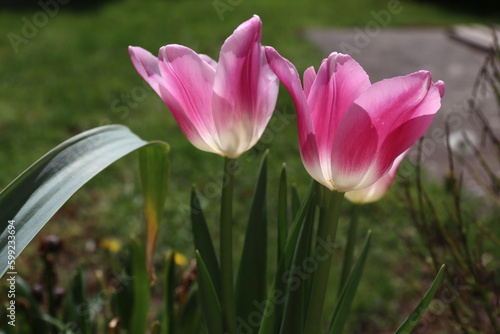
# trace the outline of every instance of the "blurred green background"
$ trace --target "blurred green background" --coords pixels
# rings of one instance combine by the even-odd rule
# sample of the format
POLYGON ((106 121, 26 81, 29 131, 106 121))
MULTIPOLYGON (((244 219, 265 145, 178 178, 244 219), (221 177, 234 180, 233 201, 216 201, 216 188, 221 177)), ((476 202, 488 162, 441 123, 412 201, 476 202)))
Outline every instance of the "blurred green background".
MULTIPOLYGON (((203 0, 45 1, 3 1, 0 7, 0 123, 0 188, 4 187, 24 169, 57 144, 78 133, 101 125, 119 123, 127 126, 144 139, 165 141, 171 144, 171 181, 164 224, 159 233, 158 258, 169 249, 176 249, 192 257, 193 253, 189 225, 188 207, 191 185, 196 184, 206 205, 207 215, 213 227, 213 234, 217 236, 218 199, 217 186, 223 158, 196 150, 184 137, 163 102, 144 82, 131 65, 127 51, 129 45, 141 46, 155 54, 160 47, 167 44, 181 44, 217 59, 220 46, 238 25, 257 13, 263 21, 263 44, 273 46, 294 63, 300 71, 311 65, 318 66, 324 56, 302 37, 302 30, 309 27, 352 27, 364 25, 373 18, 369 11, 386 9, 389 2, 385 0, 318 0, 312 1, 284 0, 203 0)), ((94 179, 67 203, 40 234, 58 234, 67 245, 67 256, 60 260, 70 271, 83 257, 97 265, 100 257, 85 253, 90 241, 108 237, 124 239, 131 234, 144 235, 141 201, 138 185, 136 157, 127 157, 94 179)), ((402 319, 399 300, 413 289, 398 273, 419 272, 419 268, 405 263, 406 247, 391 230, 400 231, 408 227, 408 215, 401 202, 397 186, 393 191, 378 204, 367 207, 362 216, 360 230, 373 229, 373 249, 359 300, 356 309, 359 315, 370 313, 369 323, 373 326, 391 326, 402 319), (384 272, 377 268, 390 268, 384 272)), ((275 198, 281 164, 287 162, 289 179, 297 185, 302 194, 309 181, 300 161, 293 105, 285 89, 281 89, 276 115, 260 143, 251 151, 241 157, 242 171, 237 177, 235 225, 242 231, 261 154, 265 149, 270 148, 269 198, 275 198)), ((485 0, 486 6, 458 7, 455 2, 401 1, 403 10, 392 18, 391 27, 406 26, 420 27, 445 26, 461 23, 500 23, 499 3, 485 0)), ((21 257, 18 269, 22 275, 37 271, 36 247, 29 247, 21 257)), ((445 191, 438 184, 433 188, 436 193, 445 191)), ((272 230, 275 217, 269 217, 272 230)), ((357 323, 355 328, 364 328, 363 323, 357 323)), ((344 242, 342 231, 339 242, 344 242)), ((238 239, 235 248, 240 249, 238 239)), ((272 200, 270 212, 274 209, 272 200)))

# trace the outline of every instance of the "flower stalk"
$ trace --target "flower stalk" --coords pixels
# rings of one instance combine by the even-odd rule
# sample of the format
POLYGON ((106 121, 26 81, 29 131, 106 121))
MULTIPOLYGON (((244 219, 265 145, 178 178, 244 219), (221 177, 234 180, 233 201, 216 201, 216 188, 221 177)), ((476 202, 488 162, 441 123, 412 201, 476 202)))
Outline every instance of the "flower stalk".
POLYGON ((357 232, 359 219, 359 209, 360 209, 357 205, 353 205, 351 212, 349 226, 348 230, 346 247, 345 247, 343 263, 340 281, 339 286, 338 295, 340 295, 345 285, 350 274, 354 257, 354 249, 356 241, 357 232))
MULTIPOLYGON (((313 334, 317 334, 321 333, 321 321, 331 265, 332 256, 332 252, 328 252, 324 260, 318 262, 318 267, 314 275, 312 284, 310 300, 310 305, 305 322, 304 333, 313 334)), ((329 191, 322 186, 323 196, 320 206, 320 216, 316 239, 326 241, 329 243, 334 242, 336 235, 341 205, 344 194, 336 191, 329 191)))
POLYGON ((224 166, 222 182, 221 208, 220 225, 220 251, 221 273, 221 304, 223 316, 223 321, 226 332, 230 334, 236 334, 236 321, 235 308, 234 291, 232 239, 232 210, 234 179, 234 172, 232 167, 236 160, 225 157, 224 160, 224 166))

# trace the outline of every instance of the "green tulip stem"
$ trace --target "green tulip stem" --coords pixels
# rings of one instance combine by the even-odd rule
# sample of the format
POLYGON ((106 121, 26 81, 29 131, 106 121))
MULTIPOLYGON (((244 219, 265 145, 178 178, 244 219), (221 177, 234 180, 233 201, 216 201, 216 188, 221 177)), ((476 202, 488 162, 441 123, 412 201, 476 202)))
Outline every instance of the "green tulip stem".
POLYGON ((234 179, 234 168, 236 161, 226 157, 224 160, 224 167, 222 181, 221 210, 220 231, 220 251, 221 273, 221 306, 225 331, 230 334, 236 334, 236 322, 234 292, 233 265, 232 244, 232 210, 234 179))
POLYGON ((335 242, 336 234, 340 212, 341 204, 344 194, 334 191, 325 191, 328 189, 324 188, 324 199, 320 205, 320 215, 319 224, 317 232, 317 244, 316 251, 318 255, 321 254, 321 261, 318 261, 318 267, 314 275, 311 289, 310 304, 306 319, 303 333, 312 334, 318 334, 322 333, 322 316, 333 253, 331 245, 335 242))
POLYGON ((341 293, 346 283, 351 271, 354 254, 354 249, 356 241, 357 234, 357 230, 359 218, 359 205, 353 205, 352 207, 349 226, 348 230, 347 241, 345 249, 342 269, 340 281, 339 285, 338 296, 341 293))

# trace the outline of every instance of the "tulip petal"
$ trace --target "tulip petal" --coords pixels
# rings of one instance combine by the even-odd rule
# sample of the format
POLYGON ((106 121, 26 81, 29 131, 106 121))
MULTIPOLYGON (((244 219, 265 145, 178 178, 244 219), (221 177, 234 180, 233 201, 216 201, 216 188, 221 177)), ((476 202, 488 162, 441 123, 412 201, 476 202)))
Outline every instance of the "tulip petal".
MULTIPOLYGON (((223 149, 230 156, 238 156, 256 143, 263 131, 272 114, 277 96, 277 89, 278 83, 271 71, 267 66, 262 67, 262 49, 260 43, 262 31, 262 24, 258 16, 254 17, 240 25, 226 41, 222 47, 213 87, 213 99, 212 103, 214 119, 223 149), (275 81, 274 95, 261 91, 267 87, 270 78, 275 81)), ((266 89, 272 89, 272 83, 266 89)))
POLYGON ((445 86, 443 81, 440 80, 433 85, 437 88, 438 88, 439 93, 441 98, 444 96, 445 92, 445 86))
POLYGON ((268 64, 264 47, 260 47, 260 60, 261 60, 259 81, 257 97, 257 112, 254 119, 255 125, 254 138, 260 138, 266 127, 273 113, 277 100, 279 88, 279 80, 268 64))
POLYGON ((316 74, 315 70, 313 66, 310 67, 305 70, 303 77, 304 85, 303 83, 304 89, 304 93, 306 98, 306 100, 309 95, 311 87, 314 82, 316 78, 316 74))
POLYGON ((176 121, 179 125, 184 134, 193 145, 200 150, 213 153, 220 154, 220 149, 214 146, 207 144, 204 138, 202 138, 198 130, 191 121, 188 117, 183 108, 172 94, 167 89, 160 85, 160 95, 165 102, 172 113, 176 121))
POLYGON ((339 125, 339 132, 335 139, 332 163, 335 165, 332 169, 340 168, 345 178, 348 174, 353 190, 368 186, 388 171, 396 157, 413 145, 426 131, 440 106, 440 95, 443 90, 441 83, 436 87, 431 81, 430 72, 421 71, 402 77, 398 77, 381 81, 373 85, 360 95, 346 113, 339 125), (363 178, 359 177, 357 184, 354 177, 364 168, 369 171, 363 178), (367 119, 361 125, 359 118, 367 119), (372 158, 372 164, 368 167, 368 161, 372 158), (375 137, 371 143, 369 136, 375 137), (351 155, 350 150, 356 153, 351 155))
POLYGON ((205 54, 198 54, 186 47, 179 45, 168 45, 160 49, 158 59, 147 51, 137 47, 129 47, 130 58, 139 73, 162 98, 172 112, 183 132, 194 145, 200 149, 231 158, 236 158, 256 144, 263 133, 271 117, 275 107, 279 88, 279 81, 267 62, 264 49, 261 45, 262 23, 255 14, 251 19, 241 24, 225 42, 221 50, 218 63, 205 54))
POLYGON ((162 80, 160 70, 158 64, 158 59, 148 51, 144 49, 139 47, 129 46, 128 50, 132 62, 135 68, 140 75, 154 90, 160 96, 160 86, 162 80))
POLYGON ((409 119, 424 115, 435 114, 440 105, 441 89, 435 86, 432 82, 431 74, 426 71, 420 71, 409 75, 383 80, 374 84, 359 97, 355 102, 359 106, 368 111, 377 129, 381 130, 392 129, 404 123, 409 119), (435 107, 431 106, 435 103, 435 107))
POLYGON ((331 166, 331 159, 333 142, 339 124, 344 114, 355 99, 365 90, 371 85, 368 76, 361 66, 349 56, 344 54, 332 53, 326 60, 322 62, 311 88, 307 98, 307 102, 309 106, 319 153, 319 158, 324 177, 333 185, 333 178, 331 166))
POLYGON ((294 102, 297 113, 298 135, 302 160, 307 171, 316 180, 332 190, 332 187, 324 177, 321 169, 315 135, 306 98, 303 91, 299 75, 293 64, 283 57, 272 47, 265 47, 266 55, 269 65, 289 92, 294 102))
POLYGON ((332 53, 321 65, 310 92, 307 99, 310 110, 320 156, 320 161, 325 175, 330 179, 330 159, 333 142, 338 126, 344 114, 358 96, 370 86, 370 82, 368 76, 361 66, 349 56, 344 54, 332 53))
POLYGON ((159 66, 162 76, 164 89, 160 92, 163 99, 172 112, 182 130, 191 142, 196 142, 196 146, 202 150, 219 153, 220 149, 217 140, 216 131, 211 109, 212 86, 215 75, 215 70, 197 54, 189 48, 178 45, 168 45, 161 48, 159 54, 159 66))
POLYGON ((217 68, 217 62, 209 56, 204 54, 199 54, 200 58, 215 69, 217 68))
POLYGON ((193 124, 186 113, 184 108, 170 91, 164 87, 165 81, 160 71, 158 59, 150 53, 150 52, 139 47, 135 47, 129 46, 129 53, 133 64, 137 71, 164 101, 170 109, 185 135, 193 144, 195 146, 201 150, 217 153, 219 152, 208 145, 200 135, 197 129, 193 124))
POLYGON ((222 107, 229 108, 246 112, 254 109, 258 83, 260 60, 260 42, 262 31, 262 23, 258 17, 254 16, 253 18, 243 23, 235 30, 231 36, 227 38, 221 49, 218 67, 214 84, 214 93, 221 99, 228 99, 224 101, 220 101, 222 107))
POLYGON ((329 166, 331 167, 329 178, 336 188, 340 191, 346 191, 363 188, 375 182, 386 170, 382 172, 375 171, 373 167, 377 152, 379 140, 379 136, 376 130, 373 126, 370 116, 366 111, 357 105, 353 105, 346 113, 342 121, 337 130, 330 153, 328 156, 331 160, 329 166))
POLYGON ((389 172, 384 175, 373 184, 365 188, 357 190, 346 192, 345 196, 350 202, 358 204, 364 204, 371 203, 377 201, 382 198, 389 189, 393 181, 396 176, 398 168, 401 163, 404 159, 409 150, 407 150, 397 157, 394 162, 389 172))
POLYGON ((355 102, 365 106, 369 113, 380 137, 381 137, 378 162, 380 171, 389 168, 395 158, 412 146, 426 132, 441 104, 441 98, 444 93, 444 83, 433 84, 431 74, 425 71, 421 71, 405 76, 385 80, 373 85, 371 89, 362 96, 355 102))

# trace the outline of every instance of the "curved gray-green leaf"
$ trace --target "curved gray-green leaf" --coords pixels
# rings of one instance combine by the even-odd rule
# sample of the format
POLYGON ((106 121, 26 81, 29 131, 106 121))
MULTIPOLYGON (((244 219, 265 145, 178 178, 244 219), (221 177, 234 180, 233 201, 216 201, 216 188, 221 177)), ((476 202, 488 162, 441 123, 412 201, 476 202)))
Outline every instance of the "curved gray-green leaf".
POLYGON ((148 143, 137 136, 124 126, 112 125, 97 128, 84 132, 60 144, 41 158, 26 170, 0 193, 0 277, 8 270, 10 261, 9 252, 17 257, 40 230, 57 211, 75 192, 96 175, 115 161, 132 152, 147 145, 167 145, 159 142, 148 143))

